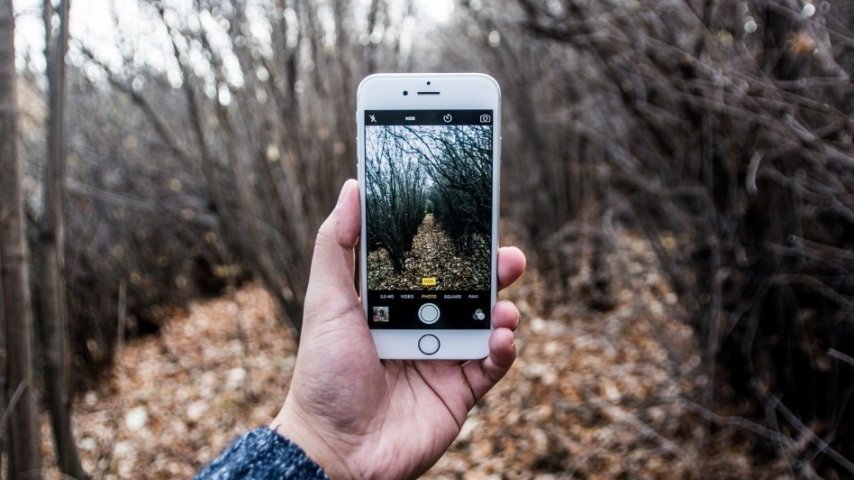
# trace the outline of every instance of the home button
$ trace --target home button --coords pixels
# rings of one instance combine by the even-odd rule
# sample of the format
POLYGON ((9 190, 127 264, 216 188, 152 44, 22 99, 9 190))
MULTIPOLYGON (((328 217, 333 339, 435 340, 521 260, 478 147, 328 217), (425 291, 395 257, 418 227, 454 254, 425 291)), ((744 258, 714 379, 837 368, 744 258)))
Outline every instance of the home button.
POLYGON ((418 313, 419 318, 423 323, 428 324, 432 324, 439 320, 440 315, 439 307, 432 303, 425 303, 419 308, 418 313))
POLYGON ((434 335, 430 334, 426 334, 421 337, 418 342, 418 347, 420 351, 426 355, 433 355, 438 351, 440 347, 440 343, 438 338, 434 335))

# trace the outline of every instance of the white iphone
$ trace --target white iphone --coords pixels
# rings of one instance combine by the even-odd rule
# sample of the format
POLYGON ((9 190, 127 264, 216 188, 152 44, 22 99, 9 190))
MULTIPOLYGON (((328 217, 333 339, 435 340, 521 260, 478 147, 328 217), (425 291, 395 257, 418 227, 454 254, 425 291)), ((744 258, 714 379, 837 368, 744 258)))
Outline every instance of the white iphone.
POLYGON ((381 74, 368 76, 360 84, 357 95, 358 167, 362 210, 360 271, 363 306, 380 359, 476 359, 488 356, 488 341, 491 330, 491 310, 496 301, 500 152, 500 90, 496 81, 487 75, 462 73, 458 74, 381 74))

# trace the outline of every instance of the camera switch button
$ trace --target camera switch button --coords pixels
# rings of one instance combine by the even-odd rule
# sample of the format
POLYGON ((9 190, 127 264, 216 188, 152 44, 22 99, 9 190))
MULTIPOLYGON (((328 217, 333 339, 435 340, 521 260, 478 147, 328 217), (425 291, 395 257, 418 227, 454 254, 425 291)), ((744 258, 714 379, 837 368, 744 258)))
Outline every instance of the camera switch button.
POLYGON ((425 303, 419 308, 418 313, 419 318, 423 323, 428 324, 432 324, 439 320, 440 314, 440 310, 435 304, 431 303, 425 303))
POLYGON ((430 334, 426 334, 421 337, 418 342, 418 347, 420 351, 426 355, 433 355, 438 351, 440 347, 440 343, 438 338, 434 335, 430 334))

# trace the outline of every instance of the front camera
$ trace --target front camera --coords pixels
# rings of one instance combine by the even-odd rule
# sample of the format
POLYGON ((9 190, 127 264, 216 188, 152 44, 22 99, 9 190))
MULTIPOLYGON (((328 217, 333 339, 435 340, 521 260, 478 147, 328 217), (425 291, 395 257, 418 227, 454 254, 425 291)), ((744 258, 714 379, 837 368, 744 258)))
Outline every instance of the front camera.
POLYGON ((432 84, 430 83, 432 82, 428 81, 426 83, 428 86, 432 84))
POLYGON ((407 96, 408 95, 408 91, 404 90, 403 93, 404 96, 407 96))

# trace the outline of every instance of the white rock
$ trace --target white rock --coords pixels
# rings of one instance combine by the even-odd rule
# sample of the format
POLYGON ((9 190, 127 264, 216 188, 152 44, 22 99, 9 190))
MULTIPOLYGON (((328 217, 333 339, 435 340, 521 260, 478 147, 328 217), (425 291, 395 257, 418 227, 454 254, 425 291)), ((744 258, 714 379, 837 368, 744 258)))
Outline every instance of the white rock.
POLYGON ((94 438, 89 437, 81 438, 79 445, 81 450, 94 451, 97 447, 97 443, 94 438))
POLYGON ((471 434, 476 428, 480 426, 480 422, 479 422, 474 418, 469 418, 464 424, 458 436, 458 439, 463 440, 468 440, 471 434))
POLYGON ((226 386, 232 389, 239 387, 241 385, 242 385, 247 376, 246 370, 238 367, 239 368, 234 368, 228 371, 227 375, 226 386))
POLYGON ((201 418, 208 409, 208 405, 206 401, 202 400, 197 400, 189 405, 187 409, 187 416, 189 420, 196 421, 201 418))
POLYGON ((618 402, 621 398, 621 394, 619 390, 615 384, 609 381, 603 381, 602 384, 603 392, 606 399, 611 402, 618 402))
POLYGON ((546 327, 547 326, 546 321, 541 318, 538 317, 531 320, 531 327, 532 331, 537 332, 542 332, 546 327))
POLYGON ((131 431, 138 431, 146 425, 147 421, 147 412, 144 406, 138 406, 126 412, 125 421, 126 427, 131 431))

